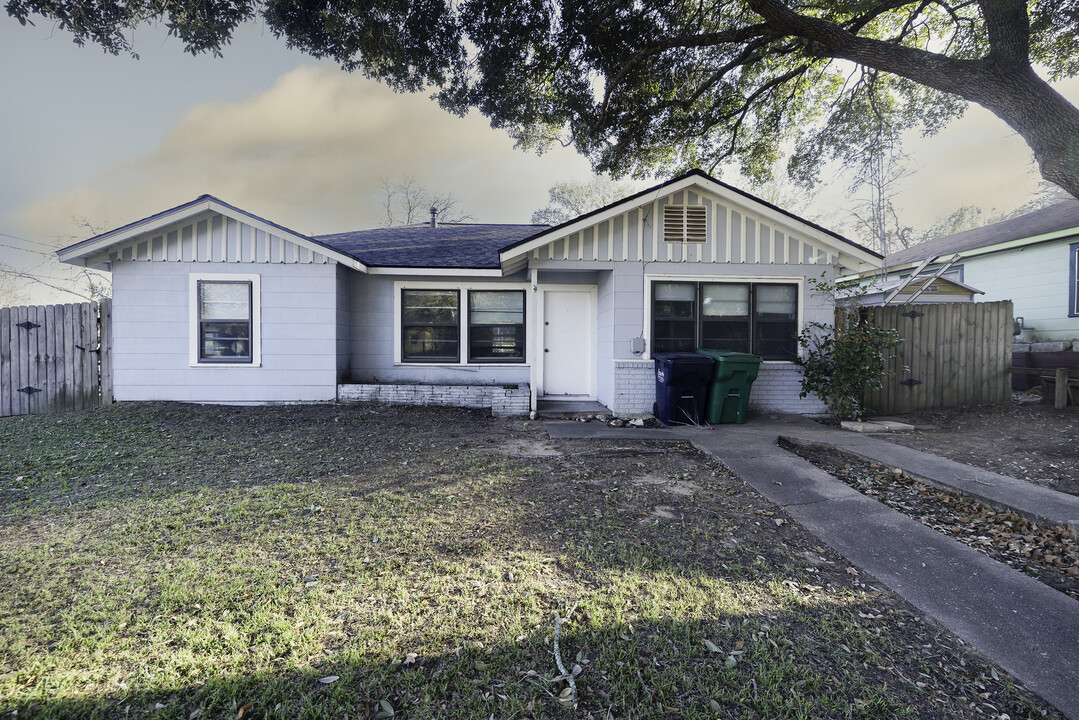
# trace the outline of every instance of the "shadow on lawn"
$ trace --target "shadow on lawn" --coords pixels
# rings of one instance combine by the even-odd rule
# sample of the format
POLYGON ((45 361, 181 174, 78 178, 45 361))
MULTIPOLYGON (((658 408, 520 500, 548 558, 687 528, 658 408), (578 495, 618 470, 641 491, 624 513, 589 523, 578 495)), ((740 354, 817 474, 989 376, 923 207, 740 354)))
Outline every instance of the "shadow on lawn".
POLYGON ((574 613, 560 637, 560 656, 568 672, 576 672, 576 708, 558 699, 570 684, 558 671, 553 649, 553 621, 516 641, 482 649, 462 638, 460 647, 437 655, 408 655, 408 648, 385 648, 367 657, 351 657, 346 650, 308 668, 263 675, 211 677, 207 681, 101 697, 51 699, 6 709, 0 717, 73 718, 362 718, 393 717, 497 718, 524 717, 664 718, 669 717, 780 718, 982 717, 989 709, 1015 717, 1055 717, 1053 711, 999 679, 967 652, 947 642, 934 628, 915 622, 903 638, 881 638, 851 625, 853 619, 880 611, 879 605, 870 603, 848 607, 816 606, 796 615, 751 614, 691 622, 666 619, 637 623, 600 624, 574 613), (908 654, 904 640, 926 646, 912 663, 896 663, 896 654, 908 654), (959 669, 958 658, 966 656, 961 672, 923 672, 939 663, 959 669))
MULTIPOLYGON (((63 483, 109 481, 102 493, 76 501, 78 525, 70 525, 69 565, 35 547, 14 573, 1 576, 4 614, 22 613, 11 628, 35 627, 17 641, 44 647, 64 604, 64 584, 88 583, 102 595, 93 621, 79 617, 69 627, 91 633, 119 610, 150 626, 159 614, 175 616, 159 647, 140 634, 130 655, 109 657, 108 636, 85 646, 133 689, 104 692, 48 677, 22 677, 18 718, 368 718, 392 708, 395 717, 762 717, 975 717, 971 704, 1016 718, 1041 714, 1027 695, 1010 687, 956 640, 923 621, 892 595, 858 585, 843 563, 746 486, 694 451, 641 443, 658 451, 646 455, 574 453, 575 448, 603 449, 602 443, 563 443, 564 455, 545 458, 507 458, 473 446, 473 438, 527 431, 463 410, 354 407, 213 408, 155 403, 30 421, 22 449, 0 464, 0 474, 37 472, 44 515, 77 492, 63 483), (182 637, 186 610, 201 605, 197 620, 264 604, 284 631, 259 637, 258 622, 242 626, 251 663, 227 649, 228 668, 198 667, 215 654, 182 637), (555 699, 563 690, 553 653, 554 613, 570 613, 560 641, 566 670, 580 664, 578 708, 571 712, 555 699), (193 680, 168 683, 155 679, 155 659, 186 652, 191 662, 177 663, 193 680), (335 596, 296 593, 308 572, 337 583, 335 596), (127 586, 85 570, 87 566, 127 562, 127 586), (54 569, 63 576, 54 596, 25 580, 54 569), (304 613, 321 619, 302 637, 291 628, 304 613), (184 561, 190 582, 163 591, 184 561), (408 603, 429 590, 439 610, 408 603), (210 562, 230 563, 234 577, 218 578, 210 562), (505 579, 523 563, 531 563, 527 581, 505 579), (397 601, 404 625, 393 626, 387 611, 397 601), (161 517, 132 512, 158 504, 167 508, 161 517)), ((45 543, 60 529, 41 526, 19 543, 45 543)))

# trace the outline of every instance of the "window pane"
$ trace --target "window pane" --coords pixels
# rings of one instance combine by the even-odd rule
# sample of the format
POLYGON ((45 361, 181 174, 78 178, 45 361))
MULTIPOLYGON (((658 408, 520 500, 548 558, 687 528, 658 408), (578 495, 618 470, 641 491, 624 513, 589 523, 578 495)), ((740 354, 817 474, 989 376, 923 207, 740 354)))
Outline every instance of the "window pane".
POLYGON ((470 303, 470 314, 469 319, 470 325, 481 325, 514 324, 523 323, 524 315, 524 293, 519 291, 473 291, 469 293, 470 303))
POLYGON ((227 320, 246 319, 250 318, 250 282, 224 282, 200 281, 198 285, 199 291, 199 315, 201 320, 227 320))
POLYGON ((456 324, 458 320, 458 291, 444 291, 438 290, 430 291, 404 290, 403 294, 402 315, 403 321, 407 324, 416 323, 438 325, 456 324))
POLYGON ((524 359, 524 325, 490 325, 474 327, 470 331, 469 339, 471 360, 485 360, 518 361, 524 359))
POLYGON ((755 329, 755 353, 765 359, 778 360, 787 360, 796 356, 796 321, 786 321, 772 322, 756 322, 755 329))
POLYGON ((750 352, 749 333, 749 320, 705 320, 702 324, 702 333, 701 346, 706 349, 723 350, 729 350, 739 352, 750 352))
POLYGON ((523 291, 470 291, 469 296, 469 361, 496 361, 515 362, 524 360, 525 350, 524 306, 525 300, 523 291))
POLYGON ((686 283, 657 283, 655 286, 655 299, 658 301, 695 301, 696 293, 696 288, 694 284, 686 283))
POLYGON ((458 362, 458 330, 456 326, 440 326, 438 327, 408 327, 404 329, 403 340, 403 355, 405 359, 433 361, 441 361, 458 362))
POLYGON ((748 318, 749 312, 749 286, 745 284, 704 284, 702 288, 702 316, 707 317, 731 317, 748 318))
POLYGON ((757 285, 755 289, 756 293, 756 317, 764 319, 774 319, 795 320, 797 313, 797 287, 792 285, 757 285))
POLYGON ((211 360, 216 359, 237 361, 236 360, 250 360, 250 323, 244 322, 231 322, 212 321, 201 323, 200 329, 201 335, 201 358, 211 360))
POLYGON ((653 352, 669 352, 690 351, 694 349, 696 344, 696 285, 688 283, 657 283, 654 287, 653 320, 653 329, 652 338, 653 352))

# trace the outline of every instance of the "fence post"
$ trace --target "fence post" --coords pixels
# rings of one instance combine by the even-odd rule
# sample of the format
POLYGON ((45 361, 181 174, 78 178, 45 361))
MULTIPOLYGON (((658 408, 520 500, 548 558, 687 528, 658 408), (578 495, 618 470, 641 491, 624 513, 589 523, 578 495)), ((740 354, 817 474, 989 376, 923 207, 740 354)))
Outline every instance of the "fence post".
POLYGON ((112 362, 111 348, 112 337, 111 297, 100 300, 99 309, 98 341, 100 370, 100 394, 102 404, 107 405, 113 403, 112 362))
POLYGON ((1056 410, 1062 410, 1066 408, 1068 400, 1068 372, 1067 368, 1057 368, 1055 371, 1055 392, 1054 405, 1056 410))

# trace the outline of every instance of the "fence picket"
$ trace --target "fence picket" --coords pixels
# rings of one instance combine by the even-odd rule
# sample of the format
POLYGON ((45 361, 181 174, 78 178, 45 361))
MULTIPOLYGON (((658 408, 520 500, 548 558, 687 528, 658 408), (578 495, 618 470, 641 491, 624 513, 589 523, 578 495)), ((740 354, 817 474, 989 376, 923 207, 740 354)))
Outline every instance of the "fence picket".
POLYGON ((50 412, 83 408, 112 400, 111 325, 111 301, 90 303, 0 308, 0 416, 50 412), (37 392, 19 392, 35 387, 37 392), (27 322, 39 327, 26 327, 27 322))
POLYGON ((1001 403, 1010 398, 1010 379, 1012 302, 1005 301, 988 303, 956 303, 874 308, 868 315, 870 322, 879 327, 896 329, 903 340, 888 365, 890 374, 881 390, 867 391, 864 400, 874 413, 881 415, 968 404, 1001 403), (908 380, 921 380, 917 385, 902 384, 908 380), (923 314, 915 319, 908 316, 911 311, 923 314))

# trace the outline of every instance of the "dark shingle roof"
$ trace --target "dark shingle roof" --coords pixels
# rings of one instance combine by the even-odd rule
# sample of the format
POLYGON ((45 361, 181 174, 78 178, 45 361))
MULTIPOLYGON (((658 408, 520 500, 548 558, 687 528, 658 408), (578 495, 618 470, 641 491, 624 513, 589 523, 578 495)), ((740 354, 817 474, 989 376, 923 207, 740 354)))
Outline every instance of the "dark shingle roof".
POLYGON ((920 262, 930 255, 941 256, 993 245, 1009 241, 1029 238, 1048 233, 1076 228, 1079 235, 1079 199, 1070 199, 1019 217, 951 235, 940 237, 888 255, 885 262, 889 266, 920 262))
POLYGON ((446 223, 433 228, 426 224, 315 236, 316 240, 354 257, 369 266, 390 267, 485 269, 500 269, 499 250, 545 230, 548 226, 527 224, 456 224, 446 223))

